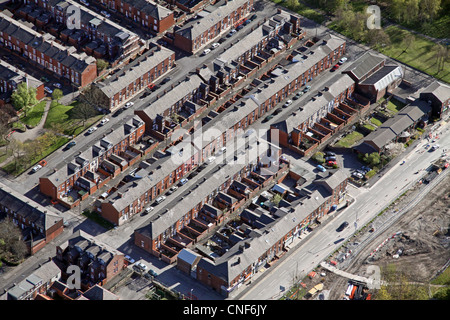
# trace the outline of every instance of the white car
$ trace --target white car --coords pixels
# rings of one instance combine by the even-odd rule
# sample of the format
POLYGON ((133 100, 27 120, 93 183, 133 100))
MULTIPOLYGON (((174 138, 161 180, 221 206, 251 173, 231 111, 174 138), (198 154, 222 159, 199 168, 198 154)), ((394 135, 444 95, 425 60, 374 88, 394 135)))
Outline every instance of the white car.
POLYGON ((138 262, 132 267, 139 272, 143 272, 147 270, 147 266, 140 262, 138 262))
POLYGON ((89 128, 87 131, 88 134, 90 134, 97 130, 97 127, 94 126, 94 127, 89 128))
POLYGON ((288 106, 292 104, 292 100, 287 100, 284 105, 285 106, 287 107, 288 106))
POLYGON ((36 172, 42 168, 43 167, 39 164, 38 164, 31 169, 33 170, 31 171, 36 172))
POLYGON ((102 12, 101 10, 101 14, 108 18, 110 17, 110 15, 107 11, 103 10, 102 12))
POLYGON ((60 89, 62 86, 60 83, 54 83, 53 86, 60 89))
POLYGON ((203 55, 206 55, 212 51, 210 49, 206 49, 203 51, 203 55))
POLYGON ((47 87, 44 87, 44 91, 50 94, 54 93, 52 92, 54 91, 47 87))
POLYGON ((212 49, 214 49, 220 46, 220 44, 218 43, 213 43, 212 45, 212 49))
POLYGON ((212 157, 209 157, 207 161, 209 162, 207 163, 211 163, 214 162, 216 158, 214 156, 210 156, 212 157))
POLYGON ((161 196, 159 197, 155 200, 156 204, 158 204, 164 201, 166 198, 165 196, 161 196))
POLYGON ((107 118, 105 118, 101 120, 100 123, 102 125, 104 125, 109 122, 109 119, 107 118))
POLYGON ((132 102, 127 102, 124 107, 126 108, 124 109, 127 109, 135 104, 132 102))
POLYGON ((345 63, 348 59, 345 57, 344 57, 339 60, 339 64, 341 64, 345 63))

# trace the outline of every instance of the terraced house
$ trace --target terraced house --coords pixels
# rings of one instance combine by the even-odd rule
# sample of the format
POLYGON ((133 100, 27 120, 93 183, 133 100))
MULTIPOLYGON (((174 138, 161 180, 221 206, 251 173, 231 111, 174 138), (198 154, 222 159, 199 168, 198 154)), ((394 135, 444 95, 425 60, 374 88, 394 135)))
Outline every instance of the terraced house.
POLYGON ((88 234, 78 229, 68 241, 56 247, 56 258, 62 271, 62 276, 63 280, 67 279, 66 271, 68 266, 73 265, 79 266, 81 270, 81 289, 85 290, 98 284, 104 285, 118 274, 124 267, 124 255, 106 244, 98 241, 88 234))
POLYGON ((173 51, 161 46, 157 45, 152 47, 146 52, 124 67, 112 75, 107 77, 105 80, 97 82, 92 88, 98 92, 98 104, 107 110, 115 109, 124 104, 172 69, 175 61, 175 54, 173 51))
POLYGON ((0 100, 5 102, 8 101, 13 91, 15 91, 20 83, 26 83, 28 87, 35 88, 36 90, 36 99, 41 100, 45 95, 43 82, 24 72, 4 61, 0 59, 0 100))
POLYGON ((73 159, 68 159, 64 162, 59 163, 52 169, 49 174, 41 176, 39 182, 40 192, 50 197, 52 201, 56 201, 67 207, 71 208, 77 205, 89 195, 95 192, 109 181, 138 160, 145 152, 136 146, 141 141, 145 130, 145 123, 137 118, 132 118, 114 127, 92 146, 87 146, 85 150, 76 155, 73 159))
POLYGON ((32 61, 40 68, 53 72, 56 76, 66 80, 77 87, 84 87, 93 82, 97 76, 97 72, 96 59, 85 54, 86 53, 78 54, 74 47, 68 47, 58 44, 52 35, 48 34, 43 35, 37 32, 3 13, 0 13, 0 45, 6 48, 15 54, 26 57, 32 61))
POLYGON ((174 32, 174 45, 179 48, 190 53, 194 53, 198 51, 218 37, 233 28, 243 21, 244 18, 248 16, 253 6, 253 0, 227 0, 218 2, 216 5, 206 7, 203 11, 199 12, 196 19, 195 18, 174 32))
MULTIPOLYGON (((333 173, 329 172, 310 181, 299 183, 295 191, 291 193, 289 201, 272 210, 265 210, 258 206, 250 210, 246 209, 241 213, 241 219, 232 221, 216 232, 216 238, 212 238, 215 250, 208 255, 204 248, 200 253, 201 259, 189 259, 179 261, 186 269, 190 270, 189 274, 202 283, 225 296, 242 284, 252 279, 252 276, 278 259, 288 251, 291 244, 302 232, 318 218, 319 219, 333 210, 332 208, 342 200, 346 192, 347 182, 347 177, 341 170, 333 173), (186 268, 186 262, 191 265, 186 268)), ((178 260, 192 254, 183 249, 178 256, 178 260)))
POLYGON ((31 254, 35 253, 63 232, 63 219, 55 212, 50 208, 45 208, 32 200, 24 196, 0 182, 0 218, 10 217, 15 224, 22 230, 23 239, 26 243, 29 249, 31 254))
POLYGON ((152 32, 158 34, 162 33, 173 26, 175 23, 173 11, 165 7, 150 0, 100 0, 101 3, 108 8, 121 13, 130 19, 138 23, 152 32))
POLYGON ((76 47, 97 58, 102 58, 111 62, 113 66, 120 61, 136 56, 142 49, 143 42, 137 34, 129 30, 76 2, 71 0, 65 0, 31 1, 25 0, 31 8, 31 13, 21 11, 27 20, 33 20, 33 13, 42 9, 51 15, 50 25, 43 28, 67 43, 76 47), (67 9, 72 6, 79 8, 80 12, 80 23, 79 28, 69 27, 68 23, 69 19, 72 15, 72 11, 67 12, 67 9), (37 8, 32 7, 37 5, 37 8))

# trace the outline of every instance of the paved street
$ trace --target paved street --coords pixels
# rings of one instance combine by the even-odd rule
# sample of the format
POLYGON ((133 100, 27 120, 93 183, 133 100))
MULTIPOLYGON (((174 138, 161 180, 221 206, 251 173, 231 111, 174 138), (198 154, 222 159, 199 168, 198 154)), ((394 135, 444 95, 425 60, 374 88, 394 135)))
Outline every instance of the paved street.
POLYGON ((444 126, 435 129, 435 133, 440 132, 440 138, 437 142, 442 147, 433 153, 424 148, 429 142, 425 139, 404 158, 406 162, 402 165, 398 163, 381 177, 373 186, 357 188, 349 183, 348 194, 357 200, 347 208, 343 210, 309 235, 305 240, 300 242, 299 247, 294 250, 286 260, 270 269, 266 270, 260 281, 246 290, 242 287, 232 294, 231 299, 266 300, 279 298, 293 284, 293 280, 299 280, 339 247, 344 240, 337 242, 338 240, 350 238, 356 230, 365 225, 374 218, 377 214, 411 186, 418 181, 427 168, 442 155, 441 149, 450 149, 450 126, 447 122, 444 126), (337 227, 344 221, 349 221, 349 227, 340 233, 336 232, 337 227), (420 174, 414 173, 422 169, 420 174))

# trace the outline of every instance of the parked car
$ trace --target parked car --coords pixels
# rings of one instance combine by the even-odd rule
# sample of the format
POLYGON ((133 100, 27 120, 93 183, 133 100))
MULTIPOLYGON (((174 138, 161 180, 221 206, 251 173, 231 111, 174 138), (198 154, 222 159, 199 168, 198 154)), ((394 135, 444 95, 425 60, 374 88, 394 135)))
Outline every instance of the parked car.
POLYGON ((109 122, 109 119, 107 118, 105 118, 100 121, 100 125, 104 125, 109 122))
POLYGON ((324 158, 326 159, 324 160, 329 161, 336 161, 337 160, 335 156, 329 156, 324 158))
POLYGON ((134 270, 138 272, 145 272, 147 270, 147 266, 140 262, 137 262, 133 267, 134 270))
POLYGON ((214 49, 220 46, 220 43, 214 43, 211 45, 212 49, 214 49))
POLYGON ((74 141, 72 141, 68 143, 65 148, 67 150, 75 146, 76 144, 76 142, 74 141))
POLYGON ((345 63, 348 59, 345 57, 344 57, 339 60, 339 64, 341 64, 345 63))
POLYGON ((346 221, 344 221, 336 230, 337 232, 341 232, 342 231, 347 227, 348 227, 349 223, 346 221))
POLYGON ((167 77, 163 79, 161 83, 162 84, 164 84, 170 81, 171 79, 171 77, 167 77))
POLYGON ((121 108, 117 110, 116 110, 114 114, 111 116, 116 117, 121 114, 124 110, 125 109, 121 108))
POLYGON ((135 262, 135 260, 128 255, 125 255, 124 257, 126 261, 130 264, 136 263, 135 262))
POLYGON ((50 94, 51 94, 53 93, 53 89, 52 91, 49 87, 44 87, 44 91, 50 94))
POLYGON ((40 164, 35 165, 32 169, 33 174, 34 173, 40 170, 42 167, 40 164))
POLYGON ((338 64, 336 64, 332 67, 331 71, 334 71, 338 69, 340 65, 338 64))
POLYGON ((211 49, 206 49, 203 51, 203 55, 206 55, 210 53, 211 51, 211 49))
POLYGON ((126 109, 127 109, 134 105, 134 103, 132 102, 127 102, 124 107, 126 109))
POLYGON ((57 88, 61 89, 62 85, 59 83, 53 83, 53 86, 57 88))
POLYGON ((436 144, 432 146, 430 150, 433 151, 437 150, 440 146, 438 145, 440 144, 436 144))
POLYGON ((337 165, 337 161, 329 160, 328 162, 327 160, 327 165, 330 166, 332 166, 337 165))
POLYGON ((303 89, 303 93, 304 93, 308 92, 311 88, 312 87, 308 85, 303 89))
POLYGON ((282 108, 277 108, 274 112, 273 114, 276 115, 282 112, 282 108))
POLYGON ((328 156, 335 156, 337 155, 333 152, 329 151, 325 151, 325 155, 328 156))
POLYGON ((287 100, 283 106, 283 107, 287 107, 291 105, 292 104, 292 100, 287 100))
POLYGON ((257 16, 258 15, 254 14, 248 19, 251 21, 255 20, 257 17, 257 16))
POLYGON ((149 213, 154 210, 154 207, 150 206, 146 208, 142 213, 142 215, 145 215, 149 213))
POLYGON ((184 178, 182 178, 179 183, 179 186, 181 186, 187 183, 188 181, 188 179, 184 178))
POLYGON ((301 91, 297 93, 293 98, 295 100, 299 99, 304 93, 305 92, 301 91))
POLYGON ((319 171, 324 172, 327 170, 321 165, 317 165, 317 167, 316 167, 319 171))
POLYGON ((270 120, 275 116, 272 115, 268 115, 268 116, 264 118, 262 122, 264 123, 269 121, 270 120))
POLYGON ((178 186, 172 186, 167 193, 168 194, 170 195, 171 194, 177 190, 178 188, 178 186))
POLYGON ((216 157, 212 156, 207 159, 208 163, 211 163, 215 161, 216 157))
POLYGON ((87 130, 88 135, 89 134, 91 134, 97 130, 97 127, 95 126, 91 127, 87 130))
POLYGON ((103 16, 104 16, 108 18, 110 17, 110 15, 107 11, 103 10, 100 12, 103 16))
POLYGON ((165 196, 162 196, 158 197, 155 201, 156 204, 159 204, 165 200, 167 198, 165 196))
POLYGON ((237 31, 236 29, 232 29, 228 34, 227 37, 230 37, 234 35, 237 31))

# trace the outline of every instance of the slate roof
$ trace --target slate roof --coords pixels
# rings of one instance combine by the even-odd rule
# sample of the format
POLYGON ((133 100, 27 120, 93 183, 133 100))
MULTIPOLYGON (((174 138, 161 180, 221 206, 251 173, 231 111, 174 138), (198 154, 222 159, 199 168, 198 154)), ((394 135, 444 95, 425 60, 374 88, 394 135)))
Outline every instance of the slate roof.
POLYGON ((385 60, 384 58, 375 55, 369 52, 366 52, 359 58, 353 63, 352 63, 350 67, 345 70, 349 71, 359 80, 363 78, 377 66, 385 60))
POLYGON ((450 86, 446 84, 442 83, 438 81, 433 81, 429 86, 424 89, 421 93, 430 93, 434 95, 441 103, 443 103, 449 99, 450 99, 450 86))

